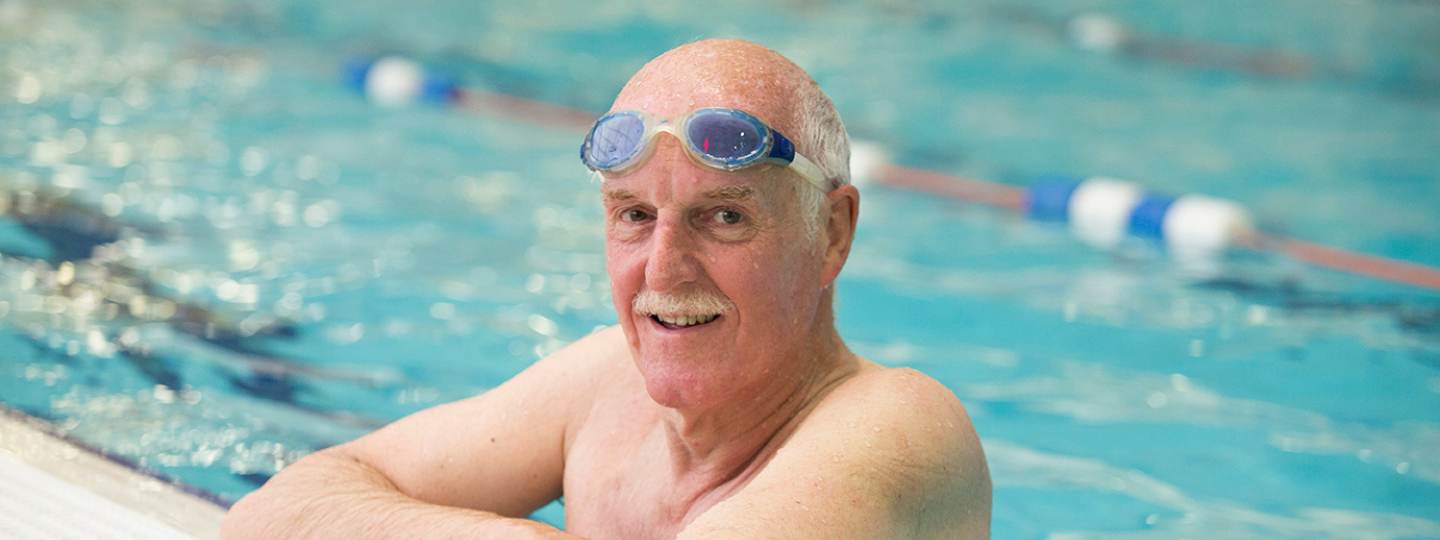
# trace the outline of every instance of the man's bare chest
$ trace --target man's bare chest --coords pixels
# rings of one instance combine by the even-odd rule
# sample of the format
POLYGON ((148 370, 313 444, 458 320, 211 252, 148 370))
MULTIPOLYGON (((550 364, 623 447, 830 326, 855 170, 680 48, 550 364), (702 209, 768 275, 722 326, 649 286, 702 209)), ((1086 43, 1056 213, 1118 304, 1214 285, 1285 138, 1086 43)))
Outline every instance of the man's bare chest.
POLYGON ((590 538, 673 538, 683 526, 689 507, 676 500, 673 491, 667 488, 671 479, 667 462, 635 434, 615 432, 604 437, 578 438, 570 450, 565 469, 564 495, 566 530, 590 538))

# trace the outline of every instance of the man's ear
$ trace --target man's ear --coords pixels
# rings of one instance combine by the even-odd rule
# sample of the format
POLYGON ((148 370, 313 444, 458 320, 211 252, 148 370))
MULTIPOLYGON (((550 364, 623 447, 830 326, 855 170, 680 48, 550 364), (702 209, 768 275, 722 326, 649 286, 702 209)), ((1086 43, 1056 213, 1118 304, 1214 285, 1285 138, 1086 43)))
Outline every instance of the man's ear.
POLYGON ((859 192, 852 184, 845 184, 828 193, 826 201, 829 210, 825 226, 825 243, 822 280, 823 287, 829 288, 834 282, 846 261, 854 238, 859 212, 859 192))

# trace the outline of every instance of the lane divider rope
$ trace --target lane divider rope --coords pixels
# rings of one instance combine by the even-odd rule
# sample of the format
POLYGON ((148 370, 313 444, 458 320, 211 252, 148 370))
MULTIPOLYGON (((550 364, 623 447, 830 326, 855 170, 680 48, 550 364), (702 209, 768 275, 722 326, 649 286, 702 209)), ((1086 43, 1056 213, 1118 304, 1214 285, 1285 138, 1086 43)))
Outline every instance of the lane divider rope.
MULTIPOLYGON (((1016 212, 1035 220, 1065 223, 1080 240, 1103 249, 1113 248, 1127 237, 1149 238, 1162 243, 1170 255, 1187 260, 1211 259, 1235 248, 1274 253, 1315 266, 1390 282, 1440 290, 1440 270, 1420 264, 1360 253, 1256 230, 1251 213, 1235 201, 1194 194, 1177 196, 1151 192, 1134 182, 1106 177, 1045 176, 1026 188, 894 164, 881 143, 852 139, 851 175, 857 185, 873 184, 925 193, 1016 212)), ((395 55, 375 58, 356 58, 342 68, 347 85, 378 105, 395 106, 426 103, 475 112, 504 115, 556 127, 586 129, 599 116, 593 112, 506 94, 462 87, 454 78, 429 70, 412 60, 395 55)))

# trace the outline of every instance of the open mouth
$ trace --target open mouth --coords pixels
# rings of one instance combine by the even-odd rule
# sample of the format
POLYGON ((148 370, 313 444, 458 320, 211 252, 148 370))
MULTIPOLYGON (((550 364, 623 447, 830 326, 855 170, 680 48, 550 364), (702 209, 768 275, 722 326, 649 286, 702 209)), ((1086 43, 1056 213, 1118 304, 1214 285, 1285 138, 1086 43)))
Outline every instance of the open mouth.
POLYGON ((709 324, 721 318, 720 314, 689 316, 669 316, 652 314, 649 318, 657 324, 667 329, 676 330, 695 328, 709 324))

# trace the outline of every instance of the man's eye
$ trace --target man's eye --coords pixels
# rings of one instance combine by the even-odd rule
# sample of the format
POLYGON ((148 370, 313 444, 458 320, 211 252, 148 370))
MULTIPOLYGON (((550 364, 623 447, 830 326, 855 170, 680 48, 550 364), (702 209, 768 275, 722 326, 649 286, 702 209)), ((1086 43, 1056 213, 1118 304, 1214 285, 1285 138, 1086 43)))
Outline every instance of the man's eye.
POLYGON ((735 225, 744 221, 744 216, 739 212, 729 209, 721 209, 714 213, 713 218, 716 223, 727 225, 735 225))
POLYGON ((621 212, 620 217, 622 221, 629 222, 638 222, 643 221, 649 218, 649 214, 643 210, 637 209, 628 209, 621 212))

